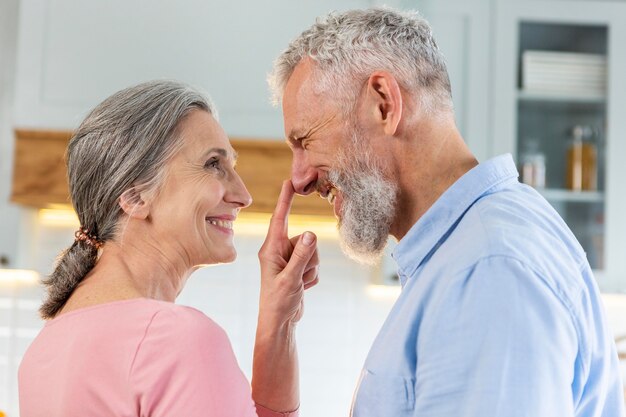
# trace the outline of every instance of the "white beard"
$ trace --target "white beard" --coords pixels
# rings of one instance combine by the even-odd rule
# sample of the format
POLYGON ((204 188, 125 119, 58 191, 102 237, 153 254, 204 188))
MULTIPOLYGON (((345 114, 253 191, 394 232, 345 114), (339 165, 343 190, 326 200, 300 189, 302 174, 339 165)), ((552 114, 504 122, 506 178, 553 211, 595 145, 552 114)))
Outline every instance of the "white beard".
POLYGON ((378 165, 369 152, 357 150, 358 138, 355 132, 352 146, 340 153, 337 164, 341 168, 330 170, 328 179, 340 190, 343 199, 339 214, 340 221, 338 226, 341 246, 345 254, 359 263, 374 265, 381 257, 387 241, 392 222, 395 217, 397 192, 397 185, 384 177, 382 168, 378 165))

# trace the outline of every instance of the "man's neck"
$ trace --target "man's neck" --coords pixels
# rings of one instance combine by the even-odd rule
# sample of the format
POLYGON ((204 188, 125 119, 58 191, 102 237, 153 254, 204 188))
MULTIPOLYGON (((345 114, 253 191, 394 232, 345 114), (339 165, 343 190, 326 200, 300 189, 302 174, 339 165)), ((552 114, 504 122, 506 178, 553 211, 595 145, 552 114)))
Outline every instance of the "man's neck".
POLYGON ((391 234, 398 240, 405 236, 411 228, 426 212, 448 188, 467 172, 479 163, 467 147, 462 137, 456 128, 453 121, 446 122, 437 121, 429 123, 421 123, 419 128, 413 130, 411 136, 406 140, 398 142, 398 146, 395 150, 395 178, 399 188, 397 214, 391 229, 391 234))

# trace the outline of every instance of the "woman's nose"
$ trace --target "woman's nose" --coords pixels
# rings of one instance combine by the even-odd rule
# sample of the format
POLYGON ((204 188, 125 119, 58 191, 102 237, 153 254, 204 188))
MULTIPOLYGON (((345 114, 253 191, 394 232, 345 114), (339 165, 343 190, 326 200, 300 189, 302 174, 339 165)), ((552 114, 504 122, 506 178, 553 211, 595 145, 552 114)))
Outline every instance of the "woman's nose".
POLYGON ((253 200, 240 176, 235 172, 234 173, 235 175, 231 190, 225 197, 227 202, 235 203, 239 208, 245 208, 251 205, 253 200))

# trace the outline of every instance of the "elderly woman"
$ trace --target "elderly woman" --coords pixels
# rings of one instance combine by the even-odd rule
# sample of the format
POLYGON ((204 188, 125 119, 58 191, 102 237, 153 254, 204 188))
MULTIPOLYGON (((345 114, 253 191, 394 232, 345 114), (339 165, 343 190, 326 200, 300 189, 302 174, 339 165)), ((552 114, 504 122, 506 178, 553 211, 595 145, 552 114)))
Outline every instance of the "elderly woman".
POLYGON ((71 198, 81 224, 73 244, 62 254, 52 275, 46 281, 48 296, 40 310, 47 323, 25 354, 19 373, 21 417, 122 416, 180 417, 213 416, 296 416, 299 403, 297 360, 293 331, 302 313, 303 290, 317 283, 317 250, 312 232, 288 239, 286 221, 293 193, 291 182, 286 181, 259 257, 261 264, 261 298, 254 358, 252 390, 238 366, 225 332, 201 311, 173 304, 191 273, 202 265, 230 262, 236 258, 232 226, 239 211, 251 204, 251 198, 235 169, 236 156, 207 99, 189 87, 175 82, 157 81, 119 91, 96 107, 85 119, 70 142, 67 157, 71 198))

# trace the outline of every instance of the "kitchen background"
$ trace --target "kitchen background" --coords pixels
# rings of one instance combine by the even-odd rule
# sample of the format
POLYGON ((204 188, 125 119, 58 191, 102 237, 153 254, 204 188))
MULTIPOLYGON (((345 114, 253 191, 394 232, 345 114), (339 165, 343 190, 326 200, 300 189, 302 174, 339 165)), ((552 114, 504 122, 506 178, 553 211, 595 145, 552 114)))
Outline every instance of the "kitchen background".
MULTIPOLYGON (((504 152, 513 153, 519 165, 522 180, 540 189, 570 225, 585 248, 597 276, 616 337, 626 336, 626 194, 622 181, 626 180, 626 77, 626 0, 415 0, 411 1, 341 0, 294 1, 112 0, 105 2, 78 0, 0 0, 0 264, 0 392, 0 410, 12 417, 18 416, 16 372, 22 354, 42 325, 36 313, 44 291, 36 284, 40 274, 49 273, 56 255, 71 243, 78 224, 66 207, 15 202, 14 183, 24 172, 14 172, 16 129, 71 131, 92 106, 122 87, 153 78, 177 78, 208 91, 218 106, 222 125, 231 137, 283 141, 281 112, 270 105, 265 77, 278 53, 319 15, 334 10, 381 5, 418 9, 429 19, 449 67, 459 128, 480 161, 504 152)), ((291 223, 294 235, 308 228, 319 233, 322 262, 319 285, 307 293, 306 312, 299 328, 303 417, 346 415, 361 365, 371 343, 399 291, 393 279, 393 264, 387 255, 375 269, 358 266, 341 255, 331 216, 299 216, 291 223)), ((264 237, 267 215, 245 217, 236 226, 238 261, 197 271, 177 301, 204 311, 226 329, 244 373, 250 375, 258 290, 257 252, 264 237)))

